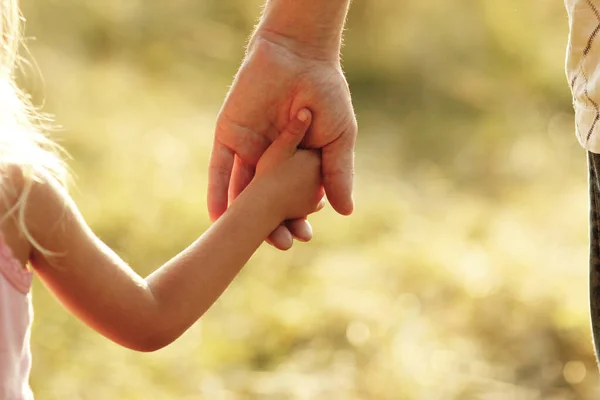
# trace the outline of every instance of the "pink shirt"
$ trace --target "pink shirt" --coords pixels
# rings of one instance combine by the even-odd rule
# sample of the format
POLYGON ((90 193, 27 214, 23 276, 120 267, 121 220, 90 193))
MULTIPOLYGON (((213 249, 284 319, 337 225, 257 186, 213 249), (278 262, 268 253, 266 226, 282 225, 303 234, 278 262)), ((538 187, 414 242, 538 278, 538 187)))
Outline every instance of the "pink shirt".
POLYGON ((5 242, 3 237, 0 233, 0 400, 33 400, 33 395, 29 385, 29 376, 31 365, 30 337, 33 312, 30 293, 32 278, 32 272, 26 269, 13 255, 11 250, 5 242))

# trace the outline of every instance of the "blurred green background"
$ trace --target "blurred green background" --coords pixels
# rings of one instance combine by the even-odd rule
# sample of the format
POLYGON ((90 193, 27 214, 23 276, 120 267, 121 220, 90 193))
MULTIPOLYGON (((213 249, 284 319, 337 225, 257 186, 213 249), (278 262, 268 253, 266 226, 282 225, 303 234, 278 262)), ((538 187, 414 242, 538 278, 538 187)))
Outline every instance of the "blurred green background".
MULTIPOLYGON (((152 354, 137 354, 114 345, 70 316, 37 281, 34 291, 33 388, 39 400, 64 399, 424 399, 544 400, 597 399, 600 393, 590 334, 587 293, 587 160, 574 135, 570 94, 563 70, 568 23, 562 2, 485 1, 419 2, 404 0, 355 0, 349 16, 343 58, 360 126, 357 149, 356 214, 346 219, 327 209, 312 218, 316 238, 285 253, 264 246, 207 315, 172 346, 152 354)), ((209 224, 206 208, 207 164, 217 112, 241 60, 245 42, 259 14, 261 0, 139 1, 23 0, 29 46, 33 59, 24 84, 63 127, 54 135, 75 158, 69 162, 77 177, 72 193, 92 228, 142 275, 152 271, 200 235, 209 224)))

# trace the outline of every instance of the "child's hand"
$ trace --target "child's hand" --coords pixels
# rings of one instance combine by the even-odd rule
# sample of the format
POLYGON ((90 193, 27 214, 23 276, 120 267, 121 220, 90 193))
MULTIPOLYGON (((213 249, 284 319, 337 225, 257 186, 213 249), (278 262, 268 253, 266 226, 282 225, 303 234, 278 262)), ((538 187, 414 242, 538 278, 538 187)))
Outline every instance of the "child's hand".
POLYGON ((319 150, 301 150, 297 148, 302 141, 311 122, 312 114, 306 109, 301 109, 296 117, 270 146, 259 160, 256 170, 256 180, 263 183, 266 196, 273 196, 274 211, 280 215, 282 220, 302 218, 324 207, 324 193, 321 180, 321 158, 319 150))

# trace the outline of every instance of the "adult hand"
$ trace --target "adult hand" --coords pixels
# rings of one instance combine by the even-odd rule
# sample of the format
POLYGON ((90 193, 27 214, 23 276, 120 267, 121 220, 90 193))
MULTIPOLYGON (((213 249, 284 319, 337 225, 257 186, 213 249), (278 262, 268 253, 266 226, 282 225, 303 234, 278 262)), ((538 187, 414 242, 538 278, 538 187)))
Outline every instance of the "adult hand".
MULTIPOLYGON (((357 130, 357 125, 352 106, 350 92, 339 62, 339 57, 327 58, 293 45, 267 33, 263 35, 255 35, 248 48, 248 52, 219 114, 209 168, 208 208, 211 219, 216 220, 249 183, 252 179, 259 159, 270 144, 283 130, 300 109, 306 107, 313 113, 313 123, 300 147, 321 149, 323 185, 329 201, 338 214, 349 215, 353 210, 352 188, 353 180, 353 154, 357 130)), ((302 240, 309 240, 313 234, 306 219, 298 219, 278 228, 269 238, 273 245, 282 250, 292 246, 292 234, 302 240)))

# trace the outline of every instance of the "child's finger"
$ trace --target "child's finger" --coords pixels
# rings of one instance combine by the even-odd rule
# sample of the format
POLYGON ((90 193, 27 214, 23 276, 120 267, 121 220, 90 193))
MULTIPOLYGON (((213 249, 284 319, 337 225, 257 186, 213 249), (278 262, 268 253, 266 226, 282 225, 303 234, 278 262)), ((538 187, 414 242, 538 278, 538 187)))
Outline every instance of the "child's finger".
POLYGON ((312 115, 308 109, 302 107, 299 111, 296 117, 288 125, 285 129, 274 142, 273 144, 281 150, 293 154, 302 141, 311 123, 312 115))
POLYGON ((327 202, 327 197, 326 199, 324 188, 321 186, 318 192, 318 197, 316 198, 320 198, 320 200, 316 206, 314 211, 311 213, 315 213, 320 211, 325 207, 327 202))

